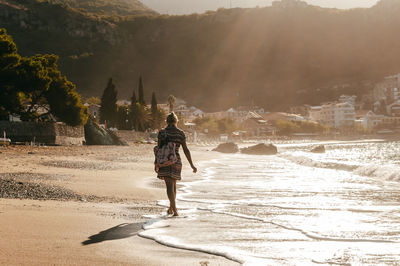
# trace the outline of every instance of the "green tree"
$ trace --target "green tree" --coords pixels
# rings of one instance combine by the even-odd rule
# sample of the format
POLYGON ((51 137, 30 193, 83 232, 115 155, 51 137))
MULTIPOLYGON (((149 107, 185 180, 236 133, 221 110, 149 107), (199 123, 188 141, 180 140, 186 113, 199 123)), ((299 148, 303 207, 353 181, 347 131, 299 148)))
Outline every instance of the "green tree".
POLYGON ((138 91, 139 95, 138 93, 139 98, 138 101, 141 105, 145 106, 146 105, 144 97, 144 88, 143 83, 141 75, 139 78, 138 91))
POLYGON ((126 106, 118 106, 117 123, 117 128, 120 130, 128 130, 129 128, 129 118, 128 120, 129 114, 129 108, 126 106))
POLYGON ((236 122, 231 119, 227 118, 222 118, 224 119, 217 120, 216 122, 218 126, 219 133, 223 133, 230 134, 236 130, 237 128, 236 122))
POLYGON ((86 108, 82 105, 80 95, 76 93, 76 87, 62 75, 57 66, 58 57, 54 55, 37 55, 30 57, 21 57, 18 53, 16 45, 4 29, 0 29, 0 119, 7 119, 9 114, 15 114, 20 116, 23 121, 32 121, 39 120, 46 121, 51 118, 51 115, 61 121, 73 126, 85 123, 88 115, 86 108))
POLYGON ((97 97, 90 97, 86 99, 85 102, 89 104, 93 104, 100 105, 101 103, 101 99, 97 97))
POLYGON ((22 110, 22 105, 20 96, 18 92, 15 88, 15 82, 17 79, 17 73, 16 69, 20 62, 21 58, 18 53, 17 48, 10 35, 7 35, 5 29, 0 29, 0 120, 4 120, 8 119, 9 114, 14 113, 18 113, 22 110))
POLYGON ((129 110, 129 120, 130 128, 136 130, 138 129, 138 125, 136 124, 138 112, 137 109, 137 104, 136 106, 137 101, 136 94, 134 90, 131 99, 131 104, 129 110))
POLYGON ((148 128, 149 122, 150 121, 148 113, 145 107, 138 102, 137 101, 134 108, 135 114, 132 118, 133 118, 133 124, 136 131, 140 131, 142 132, 146 130, 148 128))
POLYGON ((173 95, 169 95, 168 98, 169 112, 173 112, 174 110, 175 105, 176 101, 176 99, 173 95))
POLYGON ((117 118, 117 92, 118 94, 116 87, 113 82, 112 78, 110 78, 108 82, 107 86, 104 91, 101 99, 100 116, 100 121, 102 122, 106 121, 107 125, 110 126, 115 126, 115 125, 117 118))
POLYGON ((152 124, 152 128, 157 129, 161 126, 160 125, 161 120, 159 120, 159 112, 158 105, 156 97, 155 92, 152 93, 151 106, 151 114, 152 124))
POLYGON ((278 120, 276 124, 276 126, 278 130, 278 134, 283 135, 290 135, 299 131, 299 126, 295 123, 290 121, 284 120, 278 120))
POLYGON ((207 132, 211 135, 215 135, 225 133, 225 134, 229 134, 236 130, 238 128, 234 120, 225 118, 217 120, 218 119, 208 117, 204 117, 204 118, 199 117, 192 121, 196 124, 196 128, 201 132, 205 132, 207 129, 207 132))

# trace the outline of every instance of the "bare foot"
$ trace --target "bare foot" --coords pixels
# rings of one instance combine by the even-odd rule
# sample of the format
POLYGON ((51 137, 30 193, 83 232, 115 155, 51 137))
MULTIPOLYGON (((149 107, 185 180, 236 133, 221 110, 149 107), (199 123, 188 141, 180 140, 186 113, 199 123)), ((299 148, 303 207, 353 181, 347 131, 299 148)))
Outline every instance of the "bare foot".
POLYGON ((167 212, 168 215, 169 213, 169 215, 173 214, 173 211, 171 207, 170 207, 167 212))

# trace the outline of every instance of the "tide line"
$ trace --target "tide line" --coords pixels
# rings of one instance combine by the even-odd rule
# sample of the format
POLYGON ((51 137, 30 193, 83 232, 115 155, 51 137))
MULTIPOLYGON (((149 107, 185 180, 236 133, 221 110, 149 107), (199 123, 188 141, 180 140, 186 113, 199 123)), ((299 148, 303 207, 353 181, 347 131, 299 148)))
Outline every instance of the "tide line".
MULTIPOLYGON (((214 213, 217 213, 245 219, 258 221, 271 224, 282 228, 286 230, 295 231, 299 232, 309 238, 316 240, 328 241, 337 242, 360 242, 383 243, 400 243, 400 242, 388 240, 370 239, 355 239, 337 238, 333 238, 320 236, 316 234, 311 233, 298 228, 286 226, 269 220, 257 217, 239 214, 220 211, 214 210, 208 210, 214 213)), ((203 209, 201 210, 205 210, 207 209, 203 209)))

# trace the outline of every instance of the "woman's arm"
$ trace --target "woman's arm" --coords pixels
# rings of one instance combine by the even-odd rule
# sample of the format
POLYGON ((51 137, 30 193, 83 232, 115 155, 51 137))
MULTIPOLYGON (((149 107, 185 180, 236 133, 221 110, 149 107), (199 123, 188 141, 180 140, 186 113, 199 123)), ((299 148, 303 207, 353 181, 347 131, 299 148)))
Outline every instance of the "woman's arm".
POLYGON ((194 165, 192 161, 191 154, 187 146, 186 142, 185 140, 182 144, 182 147, 185 155, 187 159, 190 164, 191 168, 192 168, 194 173, 198 172, 197 171, 197 169, 194 165))

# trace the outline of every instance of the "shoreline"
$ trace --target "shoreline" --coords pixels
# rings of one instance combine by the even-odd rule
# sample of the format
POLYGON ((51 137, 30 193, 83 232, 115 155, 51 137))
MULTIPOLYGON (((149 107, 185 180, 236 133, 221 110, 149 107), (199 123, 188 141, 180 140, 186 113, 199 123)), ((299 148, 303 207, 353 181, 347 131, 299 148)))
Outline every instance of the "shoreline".
MULTIPOLYGON (((35 198, 35 194, 24 198, 0 198, 0 232, 5 240, 0 245, 0 264, 63 264, 173 265, 239 265, 234 262, 218 256, 167 247, 137 235, 146 219, 142 215, 157 214, 164 212, 164 208, 157 205, 157 200, 167 199, 163 182, 156 178, 153 172, 151 145, 141 144, 126 147, 106 146, 56 147, 42 147, 20 146, 0 147, 1 172, 0 181, 9 178, 11 173, 16 183, 21 185, 38 184, 44 187, 61 188, 86 197, 94 196, 95 200, 62 198, 48 199, 35 198)), ((191 146, 193 157, 198 162, 210 159, 210 154, 206 154, 206 148, 191 146)), ((188 162, 184 161, 184 178, 190 178, 187 173, 188 162)))

